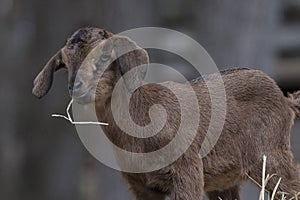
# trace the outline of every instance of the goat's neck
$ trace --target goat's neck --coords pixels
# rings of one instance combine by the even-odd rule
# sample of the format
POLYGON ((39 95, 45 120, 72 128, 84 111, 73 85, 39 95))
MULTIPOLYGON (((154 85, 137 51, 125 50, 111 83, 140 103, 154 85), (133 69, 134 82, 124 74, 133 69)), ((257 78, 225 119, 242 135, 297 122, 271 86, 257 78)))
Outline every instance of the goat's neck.
MULTIPOLYGON (((122 131, 119 127, 115 120, 115 116, 113 114, 113 110, 116 111, 114 114, 119 114, 117 110, 125 108, 129 110, 131 120, 127 120, 132 122, 132 121, 140 126, 144 126, 150 122, 150 118, 148 112, 148 108, 151 103, 151 99, 146 89, 141 88, 134 91, 130 99, 130 102, 128 106, 125 105, 125 100, 121 98, 116 98, 118 99, 117 103, 111 100, 115 97, 110 96, 105 102, 99 103, 96 102, 96 110, 97 116, 99 121, 103 121, 109 124, 109 126, 102 126, 103 130, 109 139, 114 143, 120 147, 127 148, 123 146, 131 143, 137 138, 135 138, 122 131), (114 108, 112 111, 112 106, 114 108)), ((127 92, 125 87, 123 92, 127 92)), ((121 94, 124 95, 126 94, 121 94)), ((122 119, 125 120, 127 119, 122 119)), ((126 149, 129 150, 131 149, 126 149)))

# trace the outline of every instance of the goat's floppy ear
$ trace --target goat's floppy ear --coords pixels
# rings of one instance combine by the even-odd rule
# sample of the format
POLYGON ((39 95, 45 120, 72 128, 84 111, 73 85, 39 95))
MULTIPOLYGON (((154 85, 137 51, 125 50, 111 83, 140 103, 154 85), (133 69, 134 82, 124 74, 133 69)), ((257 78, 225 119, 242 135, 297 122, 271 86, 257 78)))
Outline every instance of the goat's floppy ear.
POLYGON ((131 93, 137 88, 142 85, 142 84, 147 72, 148 62, 149 64, 149 58, 147 52, 136 44, 135 42, 131 40, 127 37, 121 36, 113 36, 112 38, 114 45, 113 51, 114 50, 117 57, 116 61, 118 65, 120 72, 123 77, 124 82, 127 88, 131 93), (125 75, 125 73, 129 72, 130 70, 131 72, 125 75))
POLYGON ((34 81, 34 86, 32 90, 32 92, 37 98, 41 98, 45 95, 46 95, 50 88, 51 88, 53 77, 54 72, 64 67, 65 66, 62 60, 61 50, 60 50, 50 59, 43 69, 37 76, 34 81))

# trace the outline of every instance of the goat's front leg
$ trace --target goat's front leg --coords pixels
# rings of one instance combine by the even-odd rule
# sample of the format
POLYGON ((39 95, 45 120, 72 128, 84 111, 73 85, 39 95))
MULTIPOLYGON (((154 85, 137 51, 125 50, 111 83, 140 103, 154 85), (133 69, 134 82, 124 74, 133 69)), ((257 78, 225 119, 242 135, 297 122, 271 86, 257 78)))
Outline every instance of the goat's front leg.
POLYGON ((150 190, 146 188, 142 188, 140 187, 138 188, 131 188, 131 191, 134 193, 135 197, 136 200, 165 200, 166 196, 166 194, 153 191, 150 190))
POLYGON ((203 189, 204 185, 203 174, 203 166, 202 161, 199 157, 198 155, 192 158, 185 158, 184 156, 177 161, 176 160, 175 167, 175 173, 173 176, 173 188, 171 192, 170 199, 173 200, 198 200, 203 199, 203 189))
POLYGON ((137 197, 136 195, 136 200, 165 200, 166 196, 167 195, 162 194, 152 193, 153 192, 149 192, 147 193, 142 193, 144 194, 140 193, 137 197))
POLYGON ((218 191, 208 192, 207 195, 209 199, 210 200, 221 200, 219 199, 226 200, 240 200, 239 191, 239 187, 237 186, 230 188, 226 190, 220 191, 218 191))

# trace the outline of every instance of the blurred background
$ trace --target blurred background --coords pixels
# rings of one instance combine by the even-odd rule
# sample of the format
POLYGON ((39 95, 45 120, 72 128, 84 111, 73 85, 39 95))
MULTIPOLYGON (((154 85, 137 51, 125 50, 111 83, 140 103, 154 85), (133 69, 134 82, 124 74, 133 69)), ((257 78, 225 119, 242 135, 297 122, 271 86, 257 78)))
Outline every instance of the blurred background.
MULTIPOLYGON (((74 126, 63 120, 57 120, 50 117, 53 112, 63 112, 69 100, 67 89, 67 83, 66 72, 61 71, 57 73, 52 89, 46 97, 41 100, 35 99, 31 92, 33 79, 52 55, 63 46, 66 39, 73 32, 81 26, 93 26, 102 27, 112 32, 116 33, 133 28, 148 26, 164 27, 183 32, 198 41, 209 53, 220 69, 235 67, 248 67, 262 70, 274 78, 285 93, 300 89, 300 0, 249 0, 245 1, 227 0, 162 0, 87 0, 83 1, 75 0, 0 0, 0 55, 2 63, 0 69, 0 92, 1 96, 0 113, 0 199, 7 200, 31 199, 56 200, 126 200, 133 199, 127 189, 127 185, 121 177, 120 173, 101 164, 90 155, 81 143, 74 126)), ((293 128, 292 137, 292 144, 296 159, 300 162, 300 124, 299 119, 293 128)), ((252 183, 246 183, 242 189, 243 199, 258 199, 258 190, 252 183)), ((152 60, 158 60, 171 66, 178 66, 178 62, 169 55, 164 56, 158 53, 153 53, 152 60)))

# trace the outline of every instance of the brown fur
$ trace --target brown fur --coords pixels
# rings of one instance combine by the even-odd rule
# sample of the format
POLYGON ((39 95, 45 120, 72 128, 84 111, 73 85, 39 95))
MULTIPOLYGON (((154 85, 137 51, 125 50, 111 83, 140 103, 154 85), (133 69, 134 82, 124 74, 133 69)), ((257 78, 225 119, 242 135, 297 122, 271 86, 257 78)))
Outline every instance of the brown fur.
MULTIPOLYGON (((289 193, 290 198, 300 191, 300 176, 298 166, 295 164, 290 145, 290 130, 296 114, 299 116, 300 92, 292 94, 287 98, 283 94, 275 82, 261 71, 241 69, 222 72, 227 98, 227 112, 226 119, 222 133, 217 143, 210 153, 205 158, 199 159, 199 151, 209 125, 211 112, 211 102, 207 87, 202 78, 190 82, 197 95, 200 108, 200 114, 201 120, 195 140, 184 154, 172 164, 162 169, 147 173, 121 173, 128 182, 131 190, 138 200, 163 200, 168 195, 173 200, 191 200, 202 199, 204 191, 210 199, 239 199, 239 187, 242 181, 246 179, 248 175, 260 183, 262 170, 262 156, 267 155, 267 174, 276 174, 267 184, 267 190, 272 191, 279 177, 283 178, 278 190, 289 193)), ((112 91, 116 83, 124 73, 134 66, 147 63, 148 59, 145 51, 137 48, 134 52, 127 54, 113 62, 105 71, 97 84, 96 93, 96 110, 99 121, 108 122, 110 126, 103 126, 102 128, 112 142, 123 149, 133 152, 150 152, 156 150, 169 143, 175 135, 180 121, 180 106, 178 101, 171 91, 157 84, 147 84, 135 90, 136 79, 144 78, 144 72, 128 78, 134 81, 124 79, 125 84, 132 96, 129 109, 133 121, 142 126, 150 124, 149 109, 153 104, 159 104, 164 107, 168 115, 166 124, 157 135, 145 139, 133 137, 125 133, 116 125, 110 107, 112 91)), ((71 94, 74 75, 84 58, 96 44, 113 36, 98 28, 88 28, 81 36, 78 31, 73 35, 67 44, 61 51, 62 57, 60 63, 64 63, 68 69, 71 94), (76 43, 82 35, 84 42, 80 45, 76 43), (71 52, 68 46, 71 42, 74 48, 71 52), (99 36, 98 32, 106 33, 99 36)), ((40 97, 46 94, 51 84, 51 76, 43 77, 44 69, 36 80, 33 92, 36 96, 40 97)), ((171 82, 166 82, 165 85, 173 86, 177 91, 184 93, 187 89, 187 84, 171 82)), ((214 82, 216 75, 209 75, 203 79, 207 82, 214 82)), ((51 62, 53 70, 58 65, 51 59, 46 67, 48 69, 51 62)), ((183 108, 193 113, 193 107, 187 106, 183 108)), ((99 77, 90 77, 89 82, 97 81, 99 77)), ((137 45, 128 39, 123 38, 132 45, 137 45)), ((122 102, 118 105, 122 107, 122 102)))

